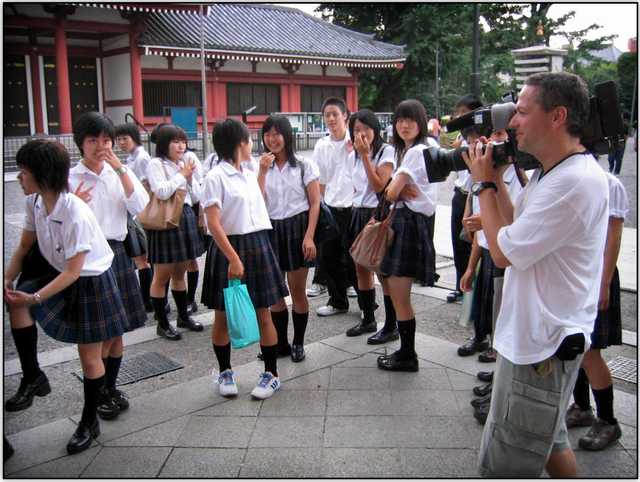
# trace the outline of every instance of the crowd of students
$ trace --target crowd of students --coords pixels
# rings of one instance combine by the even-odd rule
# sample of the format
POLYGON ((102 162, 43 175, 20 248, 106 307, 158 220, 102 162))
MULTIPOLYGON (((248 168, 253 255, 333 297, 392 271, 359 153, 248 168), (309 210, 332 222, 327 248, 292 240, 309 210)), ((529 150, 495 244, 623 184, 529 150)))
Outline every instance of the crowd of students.
MULTIPOLYGON (((174 342, 182 337, 169 320, 169 287, 177 309, 177 326, 198 332, 204 328, 190 316, 198 310, 195 294, 199 278, 197 259, 206 252, 201 303, 215 311, 211 339, 218 370, 214 378, 221 396, 237 396, 223 292, 231 279, 243 279, 256 311, 260 333, 260 354, 265 366, 251 395, 257 399, 269 398, 281 387, 277 359, 289 356, 295 363, 305 360, 304 340, 309 316, 308 296, 320 294, 325 284, 330 298, 317 311, 318 316, 331 316, 349 311, 349 292, 354 289, 362 319, 345 331, 349 338, 368 334, 367 344, 380 344, 400 339, 400 349, 377 359, 379 369, 395 371, 418 371, 419 363, 415 348, 416 321, 410 298, 413 282, 432 287, 437 280, 433 235, 438 186, 429 182, 422 152, 435 143, 424 106, 417 100, 404 100, 395 109, 389 143, 383 141, 381 125, 373 112, 365 108, 350 115, 342 98, 326 98, 321 108, 328 134, 318 141, 310 159, 295 153, 292 127, 285 116, 269 115, 260 131, 265 154, 254 160, 250 131, 240 121, 228 119, 215 125, 212 137, 215 152, 202 162, 188 149, 186 133, 178 126, 162 123, 151 135, 156 148, 153 159, 143 148, 137 127, 127 124, 115 126, 107 116, 93 112, 82 115, 74 125, 74 139, 83 157, 73 169, 65 147, 51 140, 32 140, 18 151, 19 181, 26 195, 26 220, 20 243, 6 271, 4 298, 9 308, 11 329, 24 373, 18 391, 4 406, 9 412, 29 408, 34 396, 45 396, 51 391, 47 377, 38 366, 36 320, 46 334, 59 341, 77 344, 84 377, 84 407, 78 427, 66 447, 70 454, 85 450, 100 433, 98 418, 112 420, 130 405, 126 395, 115 386, 123 354, 122 334, 144 325, 148 313, 154 312, 158 335, 174 342), (348 249, 372 217, 383 218, 391 212, 394 237, 376 273, 354 262, 348 249), (166 230, 144 230, 136 218, 154 197, 165 200, 184 190, 184 202, 178 227, 166 230), (316 233, 323 208, 337 224, 339 235, 319 242, 316 233), (375 275, 380 280, 384 301, 384 325, 377 330, 375 275), (309 268, 317 267, 311 294, 306 289, 309 268), (112 151, 116 143, 128 156, 124 164, 112 151), (288 337, 289 316, 294 329, 291 344, 288 337), (291 317, 284 299, 291 294, 291 317), (43 269, 30 270, 35 259, 43 269)), ((455 186, 451 225, 457 280, 448 301, 458 301, 470 287, 479 260, 481 264, 473 313, 475 335, 457 351, 462 357, 487 348, 497 305, 493 301, 501 290, 494 280, 499 276, 483 242, 478 205, 467 200, 471 184, 467 171, 460 171, 455 186), (472 245, 460 240, 461 229, 475 234, 472 245)), ((504 182, 514 199, 527 177, 512 166, 504 171, 504 182)), ((587 419, 588 397, 581 396, 579 408, 571 408, 581 422, 587 419)), ((478 107, 480 103, 467 96, 458 105, 458 115, 478 107)), ((472 130, 461 134, 458 143, 473 142, 472 130)))

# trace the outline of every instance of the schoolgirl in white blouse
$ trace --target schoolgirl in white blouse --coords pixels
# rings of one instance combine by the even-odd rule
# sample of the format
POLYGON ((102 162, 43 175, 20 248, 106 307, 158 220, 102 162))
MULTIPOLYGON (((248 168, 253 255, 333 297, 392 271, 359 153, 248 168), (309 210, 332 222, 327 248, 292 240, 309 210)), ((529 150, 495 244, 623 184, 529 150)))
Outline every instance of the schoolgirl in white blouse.
POLYGON ((246 285, 258 318, 260 333, 260 344, 264 362, 264 371, 252 393, 253 398, 268 399, 280 386, 277 369, 277 336, 269 309, 288 294, 284 279, 269 239, 269 231, 272 227, 255 171, 242 166, 242 161, 251 158, 252 143, 249 131, 244 124, 232 119, 228 119, 214 127, 213 136, 214 146, 220 160, 206 176, 202 204, 205 211, 208 228, 215 240, 208 249, 204 278, 202 300, 206 306, 215 310, 212 338, 213 347, 219 366, 219 375, 217 379, 220 395, 233 397, 238 391, 230 359, 230 347, 223 291, 229 284, 229 279, 241 279, 246 285))

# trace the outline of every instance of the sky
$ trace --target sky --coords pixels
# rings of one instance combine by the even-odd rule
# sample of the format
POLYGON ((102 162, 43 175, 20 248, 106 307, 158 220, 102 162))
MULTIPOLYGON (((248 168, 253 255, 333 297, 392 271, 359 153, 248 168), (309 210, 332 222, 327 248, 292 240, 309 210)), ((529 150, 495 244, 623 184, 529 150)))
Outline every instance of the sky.
MULTIPOLYGON (((576 11, 575 17, 567 23, 568 29, 577 30, 584 28, 594 23, 601 25, 603 27, 588 37, 618 34, 618 38, 614 40, 614 45, 623 52, 627 51, 627 39, 637 36, 637 30, 638 12, 636 3, 556 3, 550 8, 549 13, 552 18, 557 18, 572 10, 576 11)), ((315 3, 290 3, 285 5, 302 10, 309 14, 316 15, 313 11, 319 4, 315 3)), ((567 42, 563 38, 552 37, 551 46, 559 47, 567 42)))

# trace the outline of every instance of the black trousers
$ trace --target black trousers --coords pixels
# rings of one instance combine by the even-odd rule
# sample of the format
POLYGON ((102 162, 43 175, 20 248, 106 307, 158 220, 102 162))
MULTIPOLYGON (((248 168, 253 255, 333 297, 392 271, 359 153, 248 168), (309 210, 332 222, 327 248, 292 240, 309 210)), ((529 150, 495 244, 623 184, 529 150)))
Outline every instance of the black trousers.
POLYGON ((314 284, 327 285, 327 275, 326 270, 322 261, 322 244, 318 244, 320 245, 316 245, 316 255, 314 276, 312 282, 314 284))
POLYGON ((461 189, 455 188, 452 200, 451 223, 451 233, 454 261, 456 272, 456 290, 460 291, 460 280, 466 271, 471 251, 471 244, 464 241, 459 238, 462 227, 462 222, 467 196, 461 189))
POLYGON ((347 309, 349 304, 346 292, 349 286, 353 286, 357 288, 357 279, 355 271, 355 266, 349 252, 349 238, 348 234, 351 217, 351 208, 336 208, 329 206, 332 213, 339 227, 341 237, 335 240, 325 242, 322 247, 320 263, 326 275, 327 286, 330 297, 327 304, 339 309, 347 309))

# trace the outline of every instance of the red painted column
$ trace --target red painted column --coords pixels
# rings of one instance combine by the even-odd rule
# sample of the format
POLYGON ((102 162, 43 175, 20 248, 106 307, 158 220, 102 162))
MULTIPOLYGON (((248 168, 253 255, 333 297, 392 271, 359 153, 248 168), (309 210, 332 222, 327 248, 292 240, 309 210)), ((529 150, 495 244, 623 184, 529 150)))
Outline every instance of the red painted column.
POLYGON ((283 112, 291 112, 290 105, 289 97, 290 85, 284 83, 280 85, 280 93, 281 103, 280 110, 283 112))
POLYGON ((70 88, 66 36, 64 28, 64 21, 59 19, 56 25, 55 38, 56 62, 56 72, 58 103, 60 126, 60 133, 65 134, 72 133, 72 118, 71 111, 70 88))
POLYGON ((142 122, 144 118, 142 81, 141 62, 140 53, 137 45, 138 33, 136 27, 132 26, 129 33, 130 49, 131 79, 133 110, 133 115, 138 121, 142 122))
POLYGON ((359 82, 358 75, 357 71, 352 73, 353 83, 354 106, 354 112, 358 110, 359 108, 359 96, 358 92, 359 82))
POLYGON ((216 119, 225 119, 227 116, 226 84, 227 83, 216 82, 214 84, 214 113, 216 119))
POLYGON ((291 112, 301 112, 301 88, 299 84, 291 83, 289 87, 290 99, 289 103, 289 107, 291 112))
POLYGON ((30 53, 31 80, 32 86, 34 117, 36 134, 40 134, 44 133, 44 125, 42 111, 42 98, 40 86, 40 76, 37 50, 34 46, 34 51, 30 53))

